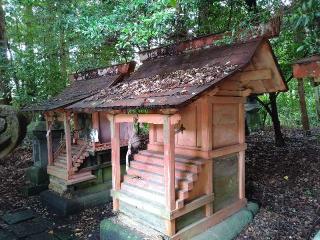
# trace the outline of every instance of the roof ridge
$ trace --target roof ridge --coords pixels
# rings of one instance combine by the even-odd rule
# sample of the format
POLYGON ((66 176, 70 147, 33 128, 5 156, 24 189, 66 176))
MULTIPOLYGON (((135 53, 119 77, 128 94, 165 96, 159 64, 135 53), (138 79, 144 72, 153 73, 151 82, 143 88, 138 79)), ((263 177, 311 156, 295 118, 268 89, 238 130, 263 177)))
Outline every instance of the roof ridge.
POLYGON ((94 68, 79 72, 74 73, 68 76, 71 81, 76 81, 87 80, 91 79, 104 77, 108 76, 112 76, 120 74, 124 74, 124 75, 128 74, 133 71, 135 66, 135 61, 130 61, 132 62, 129 62, 118 64, 107 66, 106 67, 94 68))

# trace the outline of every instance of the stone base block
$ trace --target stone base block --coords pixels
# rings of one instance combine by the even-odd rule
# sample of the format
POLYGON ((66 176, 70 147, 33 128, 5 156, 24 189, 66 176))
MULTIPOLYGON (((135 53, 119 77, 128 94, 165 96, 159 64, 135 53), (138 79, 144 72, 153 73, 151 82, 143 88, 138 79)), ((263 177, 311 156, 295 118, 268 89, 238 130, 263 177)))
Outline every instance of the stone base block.
POLYGON ((43 204, 47 206, 51 210, 61 216, 66 216, 77 212, 84 209, 100 205, 106 203, 111 200, 110 193, 110 186, 105 183, 104 182, 103 186, 94 186, 98 191, 94 191, 90 192, 89 190, 85 191, 79 191, 78 194, 76 190, 72 195, 65 196, 50 190, 45 191, 40 194, 40 198, 43 204))
MULTIPOLYGON (((136 223, 134 218, 125 216, 125 220, 121 219, 122 214, 120 214, 117 220, 112 221, 110 220, 105 220, 101 222, 100 227, 100 239, 104 240, 115 239, 145 239, 147 236, 147 239, 171 239, 167 236, 159 236, 161 233, 154 230, 147 226, 140 223, 136 223), (133 223, 130 221, 134 221, 133 223)), ((196 240, 231 240, 235 238, 253 219, 253 218, 259 209, 258 205, 255 203, 249 202, 246 207, 242 208, 242 209, 218 224, 212 227, 206 231, 198 235, 187 239, 196 240)))

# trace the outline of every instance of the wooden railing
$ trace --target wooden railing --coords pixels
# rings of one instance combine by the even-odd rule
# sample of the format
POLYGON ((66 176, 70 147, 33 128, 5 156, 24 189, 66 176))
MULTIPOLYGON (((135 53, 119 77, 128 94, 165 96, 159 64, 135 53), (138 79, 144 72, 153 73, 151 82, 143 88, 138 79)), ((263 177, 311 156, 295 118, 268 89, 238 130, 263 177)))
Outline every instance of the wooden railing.
POLYGON ((62 138, 59 143, 59 145, 55 152, 54 151, 53 158, 54 160, 59 156, 61 152, 65 147, 65 142, 64 138, 62 138))
POLYGON ((74 160, 75 161, 81 157, 81 156, 84 152, 85 150, 86 152, 87 146, 88 145, 83 145, 79 151, 75 156, 73 156, 72 160, 74 164, 74 160))

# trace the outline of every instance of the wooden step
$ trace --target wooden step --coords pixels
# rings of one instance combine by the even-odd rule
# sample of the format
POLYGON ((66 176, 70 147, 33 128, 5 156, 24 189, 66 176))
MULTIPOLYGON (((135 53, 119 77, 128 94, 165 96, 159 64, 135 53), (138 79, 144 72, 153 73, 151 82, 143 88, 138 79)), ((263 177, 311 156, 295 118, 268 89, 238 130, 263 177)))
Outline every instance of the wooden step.
MULTIPOLYGON (((137 178, 133 178, 127 175, 125 175, 124 178, 124 183, 134 186, 137 188, 138 188, 150 191, 155 192, 159 194, 164 194, 164 185, 161 185, 151 181, 147 181, 137 178)), ((191 189, 185 188, 177 188, 176 191, 177 198, 181 199, 182 200, 187 199, 189 195, 188 191, 192 190, 191 189)))
POLYGON ((130 176, 131 175, 125 175, 124 178, 124 182, 131 185, 144 189, 162 194, 164 194, 164 185, 162 185, 152 181, 149 181, 143 180, 139 178, 130 176))
MULTIPOLYGON (((158 165, 163 167, 164 161, 163 163, 163 158, 152 155, 147 155, 139 154, 139 153, 134 155, 134 160, 137 161, 155 165, 158 165)), ((179 170, 185 171, 189 171, 195 173, 199 173, 201 169, 201 165, 194 164, 191 162, 182 162, 176 161, 175 164, 175 168, 179 170)))
POLYGON ((55 166, 65 169, 67 168, 67 164, 65 163, 63 163, 59 161, 54 161, 53 165, 54 163, 54 167, 55 166))
MULTIPOLYGON (((148 172, 157 173, 155 174, 163 175, 164 170, 163 167, 156 165, 148 164, 136 161, 131 161, 130 164, 130 166, 136 169, 141 170, 148 172)), ((197 174, 190 172, 186 171, 182 171, 177 169, 175 171, 175 175, 177 178, 181 178, 186 179, 193 181, 196 181, 198 178, 197 174)))
POLYGON ((67 180, 68 179, 68 175, 66 169, 56 166, 48 166, 47 168, 47 172, 48 174, 64 180, 67 180))
MULTIPOLYGON (((164 184, 163 176, 162 176, 158 174, 137 169, 130 167, 127 172, 127 175, 129 175, 132 177, 139 177, 143 179, 143 180, 152 181, 160 184, 164 184)), ((190 180, 182 178, 178 178, 176 175, 176 187, 192 189, 193 187, 193 182, 190 180)))
POLYGON ((96 178, 97 177, 90 172, 92 171, 87 171, 89 172, 78 173, 71 176, 71 178, 67 180, 67 185, 71 185, 82 182, 87 181, 88 181, 92 180, 96 178))
MULTIPOLYGON (((198 158, 187 156, 180 155, 176 154, 175 156, 175 160, 179 162, 190 163, 198 165, 204 165, 206 160, 202 159, 203 158, 198 158)), ((138 154, 149 156, 154 156, 159 158, 163 158, 163 154, 164 153, 155 151, 147 150, 140 150, 138 154)))

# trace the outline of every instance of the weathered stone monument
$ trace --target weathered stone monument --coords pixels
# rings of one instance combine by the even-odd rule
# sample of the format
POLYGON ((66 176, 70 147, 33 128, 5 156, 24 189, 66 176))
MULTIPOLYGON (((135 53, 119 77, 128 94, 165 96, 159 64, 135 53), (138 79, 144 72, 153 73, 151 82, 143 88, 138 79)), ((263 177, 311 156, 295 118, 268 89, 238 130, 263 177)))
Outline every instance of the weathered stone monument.
POLYGON ((27 124, 27 119, 21 114, 17 111, 11 106, 5 105, 0 105, 0 159, 6 156, 14 150, 25 137, 27 124))

